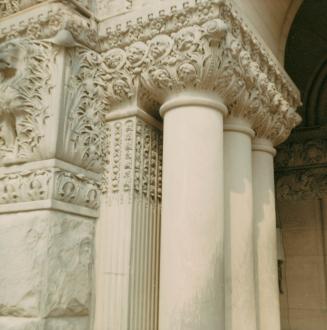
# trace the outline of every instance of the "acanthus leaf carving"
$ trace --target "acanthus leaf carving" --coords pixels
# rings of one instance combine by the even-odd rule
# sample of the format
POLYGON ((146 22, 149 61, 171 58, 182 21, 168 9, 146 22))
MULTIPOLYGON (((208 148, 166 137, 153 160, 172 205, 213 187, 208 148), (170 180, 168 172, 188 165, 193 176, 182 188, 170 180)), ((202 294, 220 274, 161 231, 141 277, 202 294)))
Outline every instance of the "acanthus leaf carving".
POLYGON ((106 109, 105 92, 105 80, 107 73, 104 67, 103 58, 95 52, 86 48, 78 47, 67 50, 72 66, 70 76, 64 98, 65 109, 66 117, 63 138, 63 158, 84 168, 93 170, 97 172, 101 171, 104 165, 105 149, 105 136, 104 121, 103 117, 106 109))
POLYGON ((0 91, 1 95, 0 104, 0 163, 7 164, 29 160, 33 157, 33 153, 37 152, 40 142, 44 135, 44 125, 50 115, 49 110, 49 98, 52 86, 50 73, 51 47, 46 43, 39 41, 24 39, 16 39, 0 45, 0 91))

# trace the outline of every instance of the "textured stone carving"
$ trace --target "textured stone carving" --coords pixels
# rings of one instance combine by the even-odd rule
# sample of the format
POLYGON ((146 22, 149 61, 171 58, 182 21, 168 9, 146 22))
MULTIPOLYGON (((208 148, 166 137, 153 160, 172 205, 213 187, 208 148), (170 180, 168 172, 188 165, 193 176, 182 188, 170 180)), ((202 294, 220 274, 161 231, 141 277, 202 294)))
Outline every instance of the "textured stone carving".
POLYGON ((14 13, 20 10, 20 0, 3 0, 0 4, 0 17, 6 16, 14 13))
POLYGON ((93 209, 99 208, 100 190, 98 182, 85 176, 84 174, 78 174, 58 168, 41 168, 41 169, 21 171, 0 175, 0 204, 4 204, 19 203, 33 201, 52 199, 93 209))
POLYGON ((66 116, 64 124, 63 145, 61 152, 62 157, 68 161, 87 169, 91 169, 95 171, 101 171, 104 165, 105 145, 105 131, 103 123, 103 117, 106 106, 104 95, 106 86, 105 81, 107 74, 104 66, 102 57, 94 51, 84 48, 78 47, 68 50, 69 57, 72 64, 70 71, 70 76, 65 93, 64 101, 66 116))
MULTIPOLYGON (((16 317, 36 317, 40 318, 72 316, 85 316, 89 314, 90 310, 93 269, 93 251, 94 223, 82 217, 51 211, 35 211, 30 213, 1 215, 0 244, 1 249, 0 256, 2 261, 9 266, 0 271, 0 315, 16 317), (15 288, 11 284, 14 280, 17 284, 15 288)), ((12 318, 10 326, 14 326, 15 322, 12 318)), ((0 325, 4 321, 0 317, 0 325)), ((39 329, 49 329, 47 326, 39 329)), ((19 318, 16 322, 19 324, 19 318)))
POLYGON ((39 40, 53 37, 61 30, 65 29, 71 32, 75 39, 79 42, 86 45, 91 48, 97 48, 98 40, 97 30, 94 22, 76 13, 68 7, 60 3, 49 3, 44 6, 37 7, 30 9, 30 11, 22 13, 19 20, 14 17, 9 16, 1 23, 0 32, 0 42, 2 42, 21 37, 24 38, 35 39, 39 40))
POLYGON ((0 91, 1 95, 0 104, 0 162, 3 164, 22 161, 32 158, 31 154, 37 151, 40 141, 44 135, 44 125, 49 115, 49 99, 51 87, 50 74, 50 46, 46 43, 24 39, 17 39, 0 45, 0 91))
POLYGON ((222 19, 214 19, 205 23, 201 26, 196 25, 183 28, 171 35, 159 34, 145 43, 138 41, 125 48, 114 48, 103 54, 110 74, 108 90, 106 96, 111 107, 123 102, 131 101, 137 97, 139 101, 145 108, 152 104, 156 107, 174 94, 184 91, 203 91, 215 94, 227 104, 232 115, 247 118, 252 124, 258 136, 267 138, 278 144, 285 140, 291 130, 299 123, 300 119, 291 103, 295 103, 293 96, 284 98, 279 89, 268 77, 268 73, 261 69, 259 64, 252 59, 250 52, 246 50, 239 37, 232 34, 231 29, 222 19))
POLYGON ((239 42, 239 44, 244 50, 248 52, 253 62, 258 64, 262 72, 266 74, 275 87, 290 104, 293 107, 297 107, 300 101, 299 94, 296 89, 287 76, 280 70, 279 66, 266 50, 265 45, 261 44, 235 11, 232 6, 228 1, 216 0, 211 1, 190 1, 176 4, 164 9, 159 9, 157 13, 154 12, 147 16, 137 18, 126 15, 125 25, 120 18, 119 22, 113 19, 100 25, 100 45, 103 50, 115 48, 124 48, 133 43, 139 41, 145 42, 160 34, 170 35, 177 32, 185 27, 194 26, 200 26, 207 22, 216 19, 223 20, 228 27, 228 33, 239 42))
POLYGON ((127 200, 131 200, 132 193, 141 194, 150 199, 156 200, 161 198, 161 181, 162 157, 162 135, 159 130, 150 126, 139 119, 134 117, 129 119, 112 121, 107 124, 108 131, 109 147, 109 163, 106 169, 105 181, 107 182, 105 190, 109 190, 112 195, 109 194, 111 198, 115 198, 115 194, 120 194, 129 196, 127 200))
POLYGON ((298 143, 300 142, 293 142, 282 144, 278 149, 277 155, 275 159, 275 164, 277 169, 284 168, 289 168, 314 165, 317 166, 327 164, 327 142, 322 139, 317 139, 298 143))
POLYGON ((313 169, 299 170, 291 172, 281 173, 276 173, 276 184, 277 198, 280 200, 296 200, 313 199, 317 199, 326 197, 327 193, 327 167, 321 167, 323 168, 313 169))

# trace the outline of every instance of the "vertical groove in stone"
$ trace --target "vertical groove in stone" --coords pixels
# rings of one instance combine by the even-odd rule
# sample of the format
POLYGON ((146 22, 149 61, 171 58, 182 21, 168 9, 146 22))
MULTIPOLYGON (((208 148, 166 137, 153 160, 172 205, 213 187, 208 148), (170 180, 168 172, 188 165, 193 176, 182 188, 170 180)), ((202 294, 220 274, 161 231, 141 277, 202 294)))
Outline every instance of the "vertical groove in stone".
POLYGON ((107 317, 104 330, 156 330, 158 325, 159 255, 159 243, 161 203, 161 177, 162 145, 162 132, 135 117, 131 118, 113 121, 109 123, 109 147, 110 152, 107 170, 108 191, 107 226, 108 252, 106 274, 106 303, 107 317))

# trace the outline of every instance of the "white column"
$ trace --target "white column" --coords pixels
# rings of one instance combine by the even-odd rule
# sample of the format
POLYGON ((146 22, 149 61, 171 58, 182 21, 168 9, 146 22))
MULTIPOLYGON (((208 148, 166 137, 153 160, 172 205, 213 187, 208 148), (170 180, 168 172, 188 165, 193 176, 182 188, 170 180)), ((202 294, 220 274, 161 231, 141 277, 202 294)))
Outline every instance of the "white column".
POLYGON ((224 328, 224 295, 223 272, 223 115, 227 110, 221 102, 207 97, 187 96, 179 96, 163 104, 161 108, 161 114, 164 118, 163 184, 161 247, 159 309, 159 330, 178 330, 182 329, 203 330, 215 330, 224 328))
POLYGON ((224 126, 224 171, 225 201, 224 205, 225 209, 225 288, 226 330, 256 330, 255 298, 253 232, 254 228, 253 224, 252 173, 252 159, 251 151, 253 131, 250 127, 249 123, 242 119, 233 117, 226 120, 224 126))
POLYGON ((280 330, 280 324, 279 295, 278 282, 277 255, 276 223, 275 208, 274 179, 274 174, 273 159, 275 152, 271 142, 265 139, 255 138, 253 145, 254 209, 255 233, 255 258, 256 270, 257 298, 258 330, 280 330))

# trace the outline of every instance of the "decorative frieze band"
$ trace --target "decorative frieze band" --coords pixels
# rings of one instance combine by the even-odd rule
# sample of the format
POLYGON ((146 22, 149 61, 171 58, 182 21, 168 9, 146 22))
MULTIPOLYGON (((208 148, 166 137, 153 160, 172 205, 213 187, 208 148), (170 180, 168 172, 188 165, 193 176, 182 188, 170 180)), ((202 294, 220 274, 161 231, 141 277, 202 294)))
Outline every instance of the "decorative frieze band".
MULTIPOLYGON (((57 201, 69 204, 70 212, 89 216, 95 216, 100 202, 100 176, 91 172, 86 171, 72 165, 56 160, 50 160, 31 163, 24 165, 19 165, 12 168, 4 168, 1 170, 0 183, 0 212, 9 212, 15 210, 24 208, 24 204, 29 209, 33 209, 33 205, 27 202, 53 201, 57 201), (22 205, 13 207, 13 203, 22 205)), ((49 204, 47 203, 40 207, 41 203, 34 203, 35 208, 48 208, 49 204)), ((57 207, 61 205, 56 203, 57 207)))
POLYGON ((275 160, 275 165, 277 170, 284 169, 289 169, 301 167, 318 167, 323 165, 327 166, 327 140, 323 139, 310 139, 312 140, 297 142, 289 142, 282 145, 278 147, 278 151, 275 160))
POLYGON ((312 169, 305 169, 288 172, 276 172, 276 182, 277 200, 295 200, 316 199, 325 198, 327 195, 327 168, 325 165, 324 167, 312 169))

